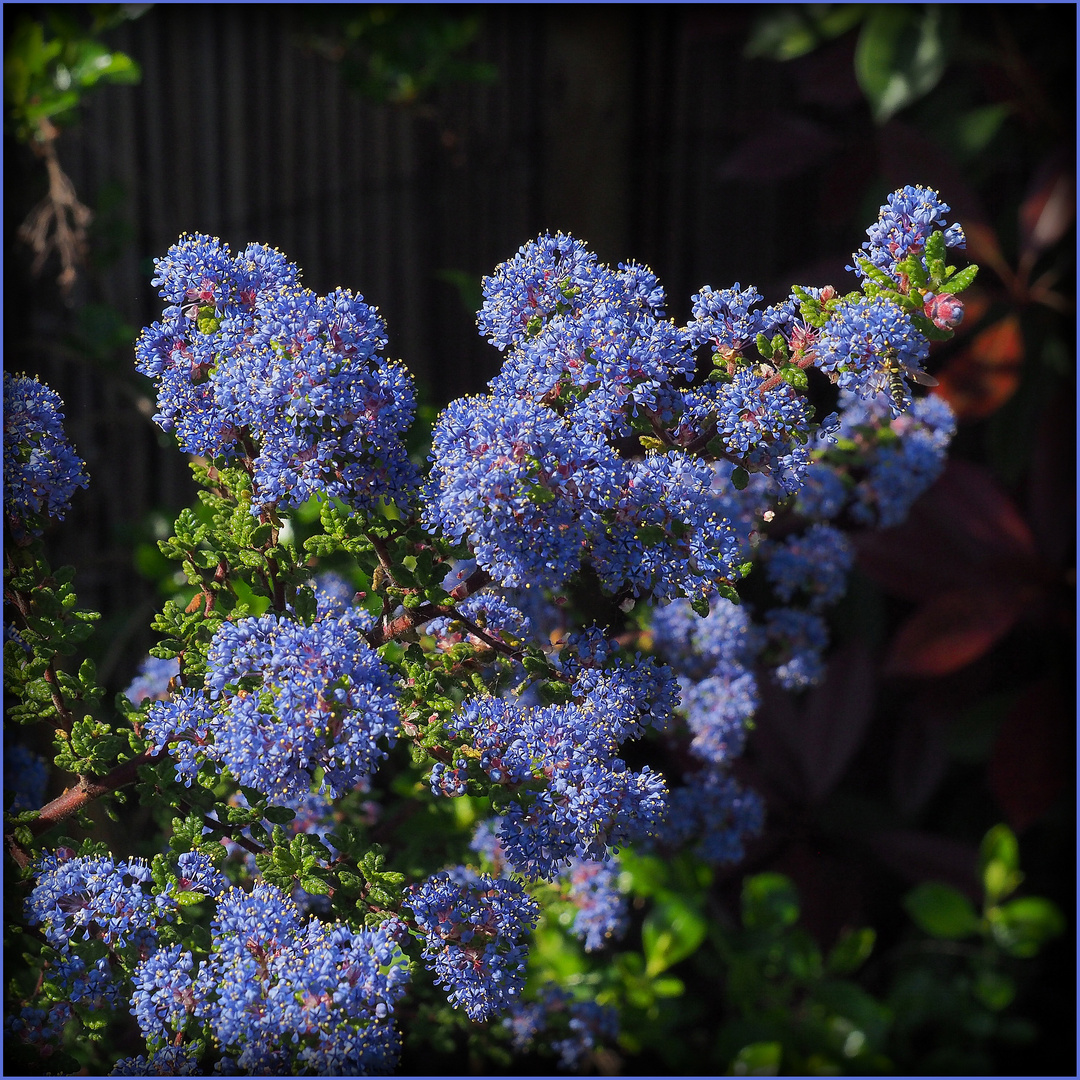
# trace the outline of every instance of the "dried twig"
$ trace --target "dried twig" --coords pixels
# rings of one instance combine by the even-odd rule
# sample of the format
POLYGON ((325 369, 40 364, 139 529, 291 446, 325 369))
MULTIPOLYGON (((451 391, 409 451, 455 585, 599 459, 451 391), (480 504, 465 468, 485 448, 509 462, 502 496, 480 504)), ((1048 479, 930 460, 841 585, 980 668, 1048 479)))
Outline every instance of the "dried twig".
POLYGON ((46 121, 42 128, 42 140, 34 144, 35 151, 44 158, 49 178, 49 193, 29 214, 18 230, 18 238, 31 247, 36 254, 30 271, 37 277, 49 256, 54 250, 60 258, 61 270, 57 282, 63 294, 68 295, 77 277, 76 265, 85 261, 87 246, 87 229, 93 217, 92 211, 78 200, 74 186, 59 164, 55 148, 58 130, 46 121))

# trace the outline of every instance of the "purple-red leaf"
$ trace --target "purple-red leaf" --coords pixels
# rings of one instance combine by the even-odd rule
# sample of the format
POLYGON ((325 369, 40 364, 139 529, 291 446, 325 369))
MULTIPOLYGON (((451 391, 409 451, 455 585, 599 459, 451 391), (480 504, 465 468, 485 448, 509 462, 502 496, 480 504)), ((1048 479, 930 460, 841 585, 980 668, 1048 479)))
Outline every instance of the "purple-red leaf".
POLYGON ((932 600, 956 589, 980 590, 1010 581, 1019 583, 1031 580, 1035 570, 1035 544, 1030 530, 1010 499, 1001 491, 987 470, 969 462, 950 460, 936 484, 913 506, 906 522, 896 528, 865 534, 857 539, 859 568, 889 593, 917 602, 932 600))
POLYGON ((985 586, 952 590, 926 603, 906 620, 893 640, 883 666, 884 674, 892 676, 925 677, 945 675, 964 667, 984 654, 1008 633, 1022 612, 1034 598, 1033 590, 1012 586, 995 587, 988 582, 985 586))
POLYGON ((793 794, 801 795, 810 804, 820 803, 839 781, 861 743, 872 714, 874 698, 874 666, 867 650, 861 643, 851 643, 839 649, 829 662, 823 683, 808 692, 800 708, 789 695, 779 692, 769 685, 763 686, 763 707, 759 714, 759 729, 754 736, 764 735, 774 745, 769 759, 777 759, 782 774, 776 778, 793 794), (802 791, 792 791, 797 785, 802 791))
POLYGON ((1017 314, 1011 314, 979 331, 937 376, 939 385, 936 391, 947 400, 960 421, 982 419, 997 411, 1015 392, 1019 384, 1024 357, 1024 343, 1017 314))

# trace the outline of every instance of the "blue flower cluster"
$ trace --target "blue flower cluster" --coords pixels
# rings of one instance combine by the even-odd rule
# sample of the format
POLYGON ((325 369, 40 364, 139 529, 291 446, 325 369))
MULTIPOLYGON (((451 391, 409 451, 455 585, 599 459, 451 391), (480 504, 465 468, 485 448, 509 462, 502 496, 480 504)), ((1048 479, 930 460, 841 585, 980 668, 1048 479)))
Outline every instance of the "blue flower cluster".
MULTIPOLYGON (((896 264, 911 255, 922 255, 930 234, 938 227, 946 226, 949 205, 941 201, 937 191, 929 188, 908 185, 888 195, 885 205, 881 207, 877 222, 867 230, 868 239, 853 256, 854 269, 862 275, 864 271, 859 266, 859 260, 864 258, 899 281, 900 275, 896 264)), ((957 223, 943 228, 946 247, 964 249, 966 241, 962 227, 957 223)))
POLYGON ((179 945, 166 946, 149 956, 136 971, 132 1010, 150 1047, 183 1035, 191 1024, 207 1023, 215 1041, 239 1071, 275 1076, 307 1071, 322 1075, 355 1075, 391 1071, 398 1057, 399 1038, 390 1017, 410 978, 399 944, 404 925, 391 921, 374 930, 354 931, 342 923, 302 922, 297 908, 281 891, 267 884, 257 884, 250 893, 234 887, 219 898, 211 929, 211 953, 196 970, 194 956, 179 945))
POLYGON ((812 452, 816 462, 795 506, 799 512, 812 519, 833 520, 846 513, 859 525, 886 529, 904 521, 914 501, 930 487, 944 469, 947 450, 956 429, 956 420, 946 400, 934 394, 915 401, 910 410, 898 418, 893 416, 890 402, 882 396, 866 401, 846 393, 840 397, 838 443, 835 447, 822 443, 812 452))
POLYGON ((815 348, 818 366, 832 377, 841 390, 849 390, 863 398, 874 398, 889 390, 893 380, 900 379, 904 388, 899 402, 890 395, 890 406, 894 415, 899 415, 902 406, 910 403, 910 387, 907 380, 911 372, 921 372, 929 351, 929 341, 915 326, 910 316, 889 298, 862 298, 840 304, 820 332, 815 348))
POLYGON ((315 594, 318 618, 339 618, 354 606, 356 590, 344 577, 332 571, 322 571, 309 583, 315 594))
POLYGON ((578 859, 572 859, 569 871, 569 898, 577 909, 572 926, 574 934, 582 939, 586 951, 600 950, 609 940, 622 938, 629 925, 629 913, 628 898, 618 889, 619 863, 616 856, 606 862, 578 859))
POLYGON ((356 507, 375 508, 381 499, 407 506, 419 477, 409 460, 401 435, 412 423, 415 406, 412 378, 402 364, 379 356, 386 343, 384 320, 359 297, 342 288, 322 297, 300 287, 297 268, 279 252, 254 243, 235 256, 217 238, 186 234, 156 264, 154 283, 167 303, 162 319, 144 330, 136 345, 137 369, 155 380, 158 397, 157 423, 175 433, 182 449, 194 454, 243 462, 251 469, 255 495, 251 510, 256 514, 274 505, 297 506, 312 496, 337 497, 356 507))
POLYGON ((773 670, 773 679, 785 689, 796 691, 803 690, 821 681, 824 675, 823 654, 829 643, 828 628, 823 617, 815 612, 789 607, 778 607, 767 612, 765 618, 765 630, 768 642, 766 659, 773 670))
MULTIPOLYGON (((473 594, 457 605, 457 611, 486 634, 512 647, 529 637, 533 626, 527 616, 501 596, 486 591, 473 594)), ((439 617, 428 622, 425 628, 426 633, 436 638, 440 648, 447 648, 467 638, 476 646, 486 646, 486 642, 472 634, 462 621, 444 617, 439 617)))
POLYGON ((669 813, 659 837, 660 845, 676 848, 693 843, 696 854, 710 862, 735 862, 742 858, 744 838, 760 832, 764 820, 762 804, 756 793, 745 791, 731 775, 732 764, 743 754, 746 733, 760 702, 757 678, 751 666, 768 641, 764 630, 752 622, 747 608, 715 596, 705 618, 694 613, 686 601, 679 600, 655 610, 653 624, 654 645, 680 672, 682 711, 691 737, 689 750, 702 766, 684 777, 684 785, 672 789, 669 813))
POLYGON ((854 549, 844 533, 830 525, 817 523, 800 533, 790 534, 782 540, 767 539, 758 547, 765 575, 780 605, 772 608, 765 614, 764 628, 767 644, 763 650, 763 659, 772 667, 774 680, 786 689, 801 690, 820 681, 824 673, 823 654, 828 644, 828 630, 822 614, 845 594, 848 576, 854 563, 854 549))
POLYGON ((3 476, 5 521, 17 541, 23 542, 42 534, 47 518, 63 519, 75 490, 88 484, 83 461, 76 455, 64 432, 62 406, 59 396, 47 386, 28 376, 13 376, 5 371, 3 382, 3 476))
POLYGON ((188 1076, 201 1074, 197 1048, 190 1046, 164 1046, 149 1055, 136 1055, 120 1059, 113 1068, 109 1075, 138 1077, 157 1076, 188 1076))
POLYGON ((524 984, 527 950, 520 940, 539 920, 539 907, 516 880, 479 875, 463 866, 440 872, 409 888, 404 904, 413 912, 417 928, 424 936, 423 958, 439 984, 447 990, 450 1004, 465 1011, 471 1020, 481 1022, 506 1008, 519 994, 524 984))
POLYGON ((804 601, 810 610, 820 612, 838 602, 846 592, 847 578, 854 563, 854 551, 845 534, 832 526, 817 522, 803 533, 790 535, 782 541, 766 540, 759 549, 764 559, 766 576, 777 597, 786 604, 798 598, 804 601))
POLYGON ((744 349, 755 342, 759 333, 769 338, 788 327, 795 320, 795 305, 790 299, 775 307, 771 306, 763 310, 754 308, 763 298, 753 285, 742 291, 739 282, 729 289, 713 290, 711 286, 703 286, 700 292, 692 296, 693 318, 686 326, 694 346, 708 344, 723 359, 732 359, 743 354, 744 349))
POLYGON ((762 642, 760 630, 752 624, 746 609, 720 597, 714 597, 706 618, 696 615, 685 601, 677 601, 656 610, 653 631, 656 647, 669 658, 681 675, 682 708, 693 739, 689 749, 700 760, 715 766, 726 766, 742 754, 747 726, 757 709, 759 698, 756 678, 749 666, 762 642))
MULTIPOLYGON (((712 465, 684 449, 725 404, 708 390, 686 395, 695 370, 694 335, 659 316, 663 295, 651 272, 637 266, 601 267, 579 242, 563 235, 539 237, 485 280, 485 304, 478 317, 481 332, 509 354, 489 394, 456 400, 441 414, 433 435, 433 466, 426 492, 425 523, 456 541, 467 540, 479 564, 504 586, 558 587, 586 561, 592 564, 605 588, 663 597, 709 594, 718 580, 737 578, 739 536, 725 514, 712 465), (637 459, 626 458, 616 444, 631 433, 640 422, 666 438, 669 449, 637 459)), ((796 486, 809 429, 806 405, 787 388, 763 389, 763 380, 749 376, 719 420, 727 448, 753 468, 775 468, 796 486)))
MULTIPOLYGON (((609 940, 621 938, 629 924, 628 897, 619 890, 620 861, 616 854, 604 861, 572 857, 568 868, 555 880, 576 909, 571 929, 584 943, 586 951, 600 950, 609 940)), ((500 837, 502 817, 482 820, 476 828, 470 848, 478 854, 485 865, 490 865, 498 875, 506 868, 508 859, 500 837)))
POLYGON ((736 864, 744 858, 746 839, 761 833, 765 820, 765 806, 757 792, 743 787, 728 771, 713 767, 707 767, 684 777, 684 784, 672 791, 671 808, 664 835, 665 845, 675 848, 686 846, 703 861, 715 864, 736 864))
POLYGON ((536 1000, 515 1002, 502 1024, 510 1033, 514 1052, 522 1053, 539 1047, 548 1048, 557 1055, 559 1067, 567 1072, 579 1072, 586 1063, 588 1055, 602 1044, 614 1041, 618 1034, 618 1018, 614 1009, 591 1000, 577 1001, 563 989, 548 986, 544 988, 536 1000))
POLYGON ((46 977, 57 984, 71 1004, 80 1004, 85 1008, 95 1011, 112 1008, 120 1004, 123 994, 121 984, 116 978, 112 965, 108 957, 102 957, 88 965, 88 961, 76 953, 65 952, 62 959, 50 962, 46 977))
POLYGON ((206 692, 182 690, 169 701, 154 703, 147 714, 146 730, 155 753, 171 745, 177 764, 177 775, 189 785, 203 760, 215 761, 226 767, 235 780, 262 792, 275 802, 287 805, 308 795, 319 769, 326 793, 334 798, 369 778, 386 754, 379 742, 393 743, 399 722, 392 678, 381 660, 360 636, 367 612, 354 609, 337 618, 326 617, 308 627, 294 620, 268 615, 223 624, 214 637, 209 650, 206 692))
POLYGON ((116 862, 109 856, 76 856, 66 848, 42 855, 36 870, 36 883, 26 901, 26 915, 30 925, 40 925, 47 942, 63 954, 72 942, 96 939, 115 949, 155 939, 159 911, 143 886, 151 880, 150 866, 139 858, 116 862))
POLYGON ((654 832, 664 813, 666 788, 662 776, 646 767, 635 773, 615 754, 621 741, 641 726, 640 701, 626 703, 633 711, 612 711, 619 697, 600 686, 579 703, 538 707, 507 699, 471 698, 451 721, 452 730, 464 738, 451 769, 440 763, 432 771, 431 786, 435 794, 462 795, 471 759, 490 782, 503 788, 509 800, 500 822, 499 836, 506 859, 513 870, 530 878, 553 878, 573 856, 604 860, 609 844, 654 832))
POLYGON ((47 1011, 36 1007, 23 1007, 16 1013, 8 1014, 5 1018, 5 1030, 23 1042, 36 1048, 42 1057, 46 1059, 51 1056, 67 1022, 73 1017, 74 1011, 70 1003, 65 1001, 53 1004, 47 1011))

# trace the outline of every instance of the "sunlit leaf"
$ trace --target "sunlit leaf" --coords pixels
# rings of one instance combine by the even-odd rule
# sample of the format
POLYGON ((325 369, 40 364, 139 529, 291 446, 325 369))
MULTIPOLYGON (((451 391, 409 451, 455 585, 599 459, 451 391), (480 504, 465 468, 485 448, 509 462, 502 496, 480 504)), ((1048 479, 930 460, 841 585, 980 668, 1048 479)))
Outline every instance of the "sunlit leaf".
POLYGON ((943 39, 941 6, 937 5, 924 6, 883 4, 872 8, 863 25, 855 52, 856 76, 871 105, 876 120, 882 124, 899 111, 928 93, 938 82, 945 70, 948 58, 943 39))
POLYGON ((1036 955, 1047 941, 1062 934, 1066 924, 1063 914, 1053 902, 1043 897, 1023 897, 1012 900, 988 913, 994 938, 1011 955, 1019 957, 1030 957, 1036 955))
POLYGON ((1075 219, 1075 175, 1063 165, 1054 164, 1043 168, 1037 176, 1019 211, 1022 250, 1029 258, 1049 248, 1063 237, 1075 219))
POLYGON ((791 60, 810 52, 826 41, 841 35, 856 25, 863 18, 867 5, 855 4, 804 4, 774 8, 755 25, 744 51, 749 58, 762 57, 779 61, 791 60))
POLYGON ((651 976, 657 975, 694 953, 704 940, 707 929, 707 922, 698 911, 677 897, 671 897, 655 905, 646 918, 642 927, 642 943, 646 961, 646 973, 651 976))

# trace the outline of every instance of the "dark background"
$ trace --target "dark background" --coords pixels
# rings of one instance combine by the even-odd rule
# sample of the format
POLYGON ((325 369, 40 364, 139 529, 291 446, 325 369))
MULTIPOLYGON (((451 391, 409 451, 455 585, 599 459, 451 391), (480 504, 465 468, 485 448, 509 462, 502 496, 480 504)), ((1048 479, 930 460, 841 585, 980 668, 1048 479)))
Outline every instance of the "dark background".
MULTIPOLYGON (((1065 307, 1042 304, 1015 271, 1030 248, 1030 220, 1056 181, 1075 186, 1075 5, 950 5, 952 60, 931 93, 878 124, 854 76, 854 30, 788 63, 743 54, 766 5, 502 5, 416 9, 479 19, 467 58, 492 65, 495 80, 442 83, 408 104, 369 100, 349 85, 345 66, 316 47, 320 28, 346 16, 350 7, 160 4, 107 35, 143 67, 140 85, 98 87, 56 148, 81 200, 95 210, 89 261, 68 298, 56 289, 52 265, 36 280, 14 230, 46 187, 40 162, 9 139, 5 159, 5 368, 36 373, 65 399, 69 433, 92 478, 52 537, 55 564, 75 563, 81 601, 105 614, 98 659, 103 677, 120 690, 153 639, 147 627, 161 596, 135 566, 137 544, 149 544, 193 494, 185 460, 150 423, 149 384, 133 373, 131 341, 161 310, 149 282, 153 263, 184 231, 216 234, 236 248, 254 240, 281 248, 317 293, 345 285, 379 306, 389 325, 390 353, 409 364, 431 409, 481 387, 498 370, 499 354, 475 334, 479 279, 539 232, 562 230, 588 242, 604 262, 645 261, 667 287, 669 315, 684 322, 699 286, 756 285, 774 303, 795 283, 855 287, 844 268, 887 193, 908 182, 938 188, 970 235, 969 255, 983 266, 961 334, 931 360, 962 422, 952 456, 978 469, 986 530, 973 539, 970 513, 945 508, 943 532, 896 536, 876 561, 868 554, 838 631, 840 648, 863 635, 877 704, 858 717, 827 696, 797 715, 767 701, 747 761, 770 804, 770 831, 745 869, 781 868, 799 881, 811 927, 827 940, 842 917, 874 919, 888 941, 886 908, 909 883, 937 875, 973 891, 968 861, 988 825, 1006 819, 1021 835, 1029 886, 1075 912, 1075 572, 1075 363, 1073 233, 1067 224, 1032 259, 1056 272, 1065 307), (1012 554, 999 535, 1011 513, 1028 529, 1031 601, 980 652, 930 676, 911 662, 881 673, 897 635, 952 579, 975 566, 995 581, 1012 554), (988 141, 973 137, 963 118, 1000 104, 1006 117, 988 141), (900 585, 879 567, 891 559, 908 577, 900 585)), ((1036 1049, 998 1060, 998 1072, 1072 1072, 1075 1024, 1074 937, 1053 944, 1024 992, 1044 1034, 1036 1049)))

